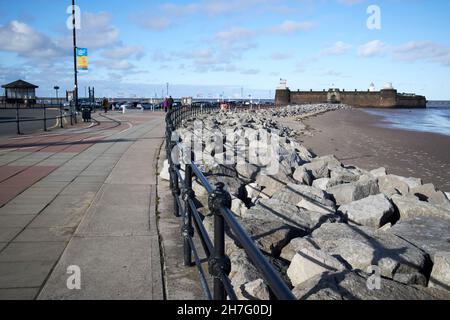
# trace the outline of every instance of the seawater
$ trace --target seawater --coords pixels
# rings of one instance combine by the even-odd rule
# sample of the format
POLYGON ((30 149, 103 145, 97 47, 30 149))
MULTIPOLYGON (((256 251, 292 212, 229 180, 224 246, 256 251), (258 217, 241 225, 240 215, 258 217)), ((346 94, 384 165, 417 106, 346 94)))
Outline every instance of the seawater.
POLYGON ((383 121, 377 125, 386 128, 399 129, 413 131, 435 133, 443 135, 450 136, 450 101, 429 101, 426 109, 362 109, 366 112, 375 115, 383 117, 383 121))

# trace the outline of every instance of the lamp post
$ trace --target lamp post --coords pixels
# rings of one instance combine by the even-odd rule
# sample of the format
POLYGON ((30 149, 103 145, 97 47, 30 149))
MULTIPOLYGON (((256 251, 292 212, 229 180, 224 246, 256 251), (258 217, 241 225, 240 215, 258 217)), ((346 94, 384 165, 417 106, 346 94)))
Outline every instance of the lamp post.
MULTIPOLYGON (((75 112, 78 110, 78 83, 77 56, 77 52, 76 31, 76 23, 75 0, 72 0, 72 9, 73 37, 73 48, 74 70, 74 104, 75 112)), ((75 123, 77 123, 77 118, 75 113, 75 123)), ((71 115, 72 117, 74 113, 72 110, 71 115)))

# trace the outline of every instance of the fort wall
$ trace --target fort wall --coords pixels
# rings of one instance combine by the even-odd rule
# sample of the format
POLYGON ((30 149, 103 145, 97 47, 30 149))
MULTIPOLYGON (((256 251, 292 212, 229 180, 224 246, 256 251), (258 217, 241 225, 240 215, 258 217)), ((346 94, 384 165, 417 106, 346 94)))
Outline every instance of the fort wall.
POLYGON ((396 89, 384 89, 380 91, 370 92, 372 91, 343 91, 336 89, 325 91, 290 91, 289 88, 276 90, 275 102, 277 106, 285 106, 291 104, 303 104, 326 103, 340 103, 347 104, 354 107, 369 108, 369 107, 378 108, 398 108, 402 107, 409 108, 426 108, 426 99, 424 96, 412 95, 406 95, 398 94, 396 89))

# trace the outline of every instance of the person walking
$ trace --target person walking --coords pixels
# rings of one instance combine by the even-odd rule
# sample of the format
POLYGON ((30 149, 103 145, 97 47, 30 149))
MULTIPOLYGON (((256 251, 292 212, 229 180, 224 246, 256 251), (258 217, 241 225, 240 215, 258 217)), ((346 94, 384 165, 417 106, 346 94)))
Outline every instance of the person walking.
POLYGON ((169 110, 170 112, 173 108, 174 102, 174 100, 171 95, 168 100, 168 104, 169 110))
POLYGON ((169 101, 167 97, 165 98, 164 99, 162 104, 165 112, 166 114, 168 111, 169 101))
POLYGON ((103 110, 104 108, 104 113, 107 114, 109 107, 109 103, 107 98, 105 97, 102 102, 103 110))

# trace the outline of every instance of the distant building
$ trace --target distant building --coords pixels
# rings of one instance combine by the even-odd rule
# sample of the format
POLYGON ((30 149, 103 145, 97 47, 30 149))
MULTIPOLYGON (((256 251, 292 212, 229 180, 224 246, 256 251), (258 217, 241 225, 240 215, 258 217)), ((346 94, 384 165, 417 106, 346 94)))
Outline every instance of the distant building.
POLYGON ((371 89, 364 91, 347 91, 336 88, 332 88, 328 90, 318 91, 292 91, 288 88, 283 89, 277 88, 276 93, 275 102, 277 106, 284 106, 292 104, 336 103, 343 103, 354 107, 369 108, 426 108, 426 97, 414 94, 400 94, 389 82, 384 88, 379 91, 371 91, 371 89))
POLYGON ((16 81, 2 86, 5 90, 5 99, 7 103, 23 103, 36 104, 36 89, 39 87, 37 86, 22 80, 18 80, 16 81))
POLYGON ((371 83, 370 87, 369 85, 369 92, 376 92, 375 84, 374 83, 371 83))

